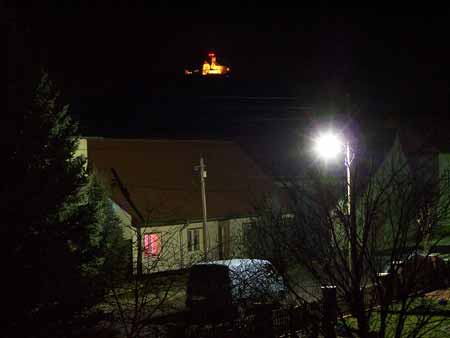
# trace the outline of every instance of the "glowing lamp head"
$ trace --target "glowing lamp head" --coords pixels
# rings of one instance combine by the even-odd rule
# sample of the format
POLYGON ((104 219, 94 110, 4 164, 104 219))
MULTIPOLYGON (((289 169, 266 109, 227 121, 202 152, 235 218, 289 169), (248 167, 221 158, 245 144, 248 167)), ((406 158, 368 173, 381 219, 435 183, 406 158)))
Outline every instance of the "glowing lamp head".
POLYGON ((334 159, 337 155, 343 151, 343 143, 341 139, 337 135, 330 132, 319 135, 315 141, 314 150, 318 156, 326 160, 334 159))
POLYGON ((209 55, 207 56, 211 57, 214 57, 215 55, 215 53, 211 52, 207 54, 209 55))

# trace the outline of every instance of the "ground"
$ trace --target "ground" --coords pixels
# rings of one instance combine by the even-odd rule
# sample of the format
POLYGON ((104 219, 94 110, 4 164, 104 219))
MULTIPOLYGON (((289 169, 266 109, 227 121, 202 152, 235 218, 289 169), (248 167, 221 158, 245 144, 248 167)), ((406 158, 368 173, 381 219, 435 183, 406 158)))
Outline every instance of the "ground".
MULTIPOLYGON (((153 299, 148 306, 148 312, 158 307, 157 311, 153 312, 151 323, 156 324, 176 323, 184 320, 186 312, 185 300, 186 296, 187 278, 188 274, 185 272, 176 274, 152 276, 152 286, 158 286, 158 288, 151 287, 147 289, 146 295, 153 299), (162 305, 158 303, 161 299, 162 295, 165 295, 165 300, 162 305), (158 289, 160 292, 153 292, 158 289), (168 284, 172 287, 167 288, 168 284)), ((320 288, 309 275, 302 269, 297 269, 293 274, 298 280, 301 285, 296 291, 302 293, 302 297, 314 299, 321 294, 320 288)), ((447 305, 441 305, 440 309, 450 310, 450 289, 444 289, 427 293, 423 298, 438 304, 447 301, 447 305)), ((435 338, 439 337, 450 336, 450 318, 436 317, 437 319, 442 318, 443 320, 441 324, 430 332, 423 336, 423 338, 435 338)), ((114 308, 111 303, 107 304, 102 304, 103 309, 111 312, 114 308)), ((125 301, 132 300, 132 292, 127 295, 123 295, 125 301)), ((413 323, 415 319, 412 315, 409 320, 413 323)), ((130 306, 128 312, 132 314, 132 306, 130 306)), ((128 304, 132 305, 133 301, 128 304)))
POLYGON ((448 302, 450 302, 450 289, 446 289, 442 290, 437 290, 430 292, 425 295, 426 298, 431 299, 437 301, 441 300, 445 300, 448 302))

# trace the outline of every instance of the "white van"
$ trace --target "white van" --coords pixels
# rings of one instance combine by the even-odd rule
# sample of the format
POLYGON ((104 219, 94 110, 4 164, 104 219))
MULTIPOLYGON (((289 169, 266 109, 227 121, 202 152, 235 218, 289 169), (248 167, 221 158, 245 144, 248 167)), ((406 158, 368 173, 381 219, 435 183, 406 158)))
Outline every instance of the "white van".
POLYGON ((282 301, 285 296, 287 291, 282 278, 276 271, 272 264, 268 260, 254 259, 231 259, 199 263, 192 266, 190 270, 187 291, 186 304, 191 313, 205 313, 213 317, 231 317, 236 315, 238 309, 244 307, 251 307, 256 304, 276 304, 282 301))

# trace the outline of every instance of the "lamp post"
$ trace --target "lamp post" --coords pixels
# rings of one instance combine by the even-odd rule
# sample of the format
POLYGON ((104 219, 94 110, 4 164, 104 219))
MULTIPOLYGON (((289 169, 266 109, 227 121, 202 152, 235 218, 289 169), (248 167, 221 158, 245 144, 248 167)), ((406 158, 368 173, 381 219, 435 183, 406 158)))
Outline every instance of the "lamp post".
POLYGON ((315 139, 315 145, 314 149, 317 155, 326 160, 331 160, 335 158, 344 151, 345 156, 344 158, 344 162, 346 169, 347 197, 347 212, 350 229, 350 235, 348 239, 348 256, 349 268, 351 271, 351 259, 352 255, 351 250, 351 242, 356 240, 356 219, 353 210, 354 206, 352 202, 351 169, 351 165, 354 155, 351 150, 350 143, 348 140, 344 141, 336 134, 328 131, 327 133, 321 134, 315 139))

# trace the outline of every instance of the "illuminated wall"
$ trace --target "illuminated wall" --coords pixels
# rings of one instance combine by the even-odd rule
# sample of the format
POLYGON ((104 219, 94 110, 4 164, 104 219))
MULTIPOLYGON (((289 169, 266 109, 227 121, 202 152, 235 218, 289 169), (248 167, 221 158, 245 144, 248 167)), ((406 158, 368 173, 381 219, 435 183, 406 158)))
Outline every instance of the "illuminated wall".
POLYGON ((79 141, 78 146, 74 154, 74 158, 75 157, 83 156, 86 160, 86 162, 84 167, 86 170, 87 166, 88 152, 87 139, 81 138, 79 141))
MULTIPOLYGON (((145 246, 145 234, 159 234, 161 248, 159 256, 147 255, 143 252, 142 262, 144 273, 150 273, 188 268, 193 264, 202 261, 204 253, 203 242, 203 225, 201 221, 197 221, 186 224, 164 225, 141 228, 142 236, 143 246, 143 250, 145 246), (187 244, 188 240, 187 236, 188 230, 200 229, 200 241, 199 250, 189 252, 187 244)), ((230 237, 226 239, 227 241, 226 245, 229 249, 228 252, 229 256, 224 258, 233 258, 242 257, 243 243, 241 243, 242 235, 242 224, 250 222, 250 218, 237 218, 228 220, 230 237)), ((222 221, 214 220, 208 220, 208 227, 209 251, 208 256, 210 260, 219 260, 219 223, 222 221)), ((137 256, 136 233, 133 234, 133 271, 136 272, 137 256)))

